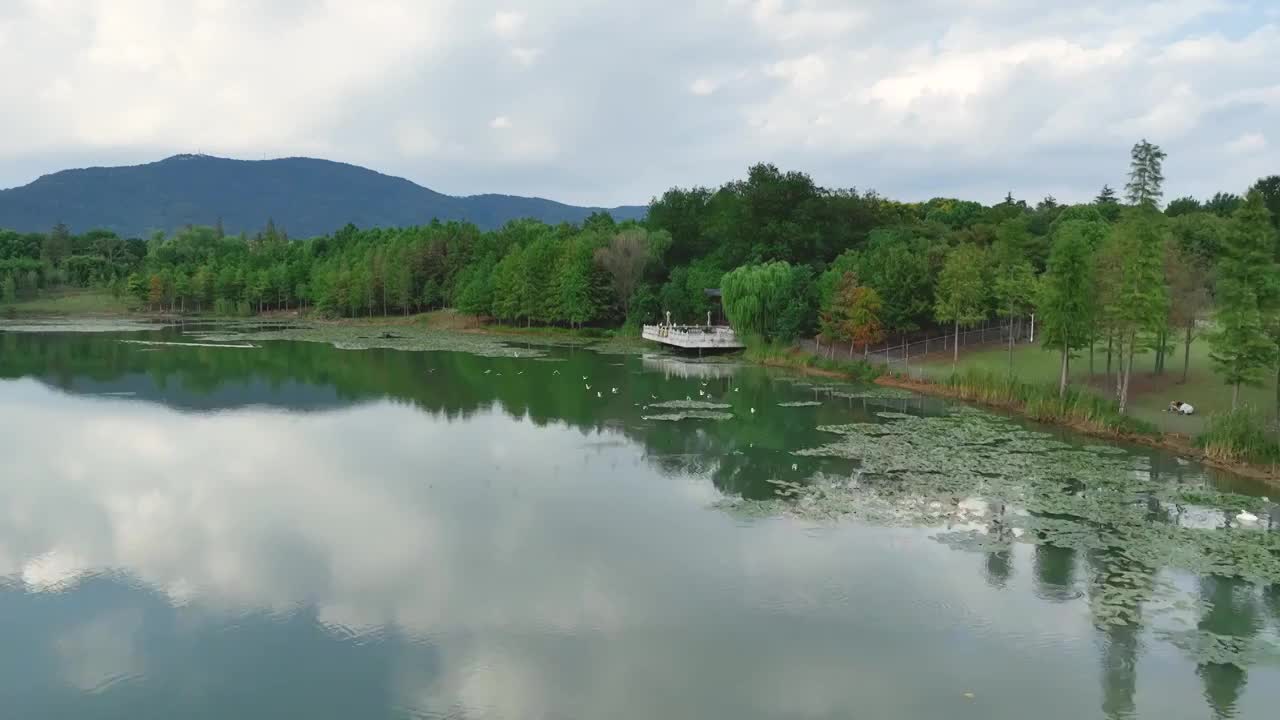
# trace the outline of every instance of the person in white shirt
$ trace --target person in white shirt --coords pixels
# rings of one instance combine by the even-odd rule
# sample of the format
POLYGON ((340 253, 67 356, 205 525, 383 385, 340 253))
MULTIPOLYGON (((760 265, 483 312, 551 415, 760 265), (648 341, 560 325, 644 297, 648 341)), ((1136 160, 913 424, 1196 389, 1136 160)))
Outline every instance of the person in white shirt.
POLYGON ((1193 406, 1188 403, 1185 403, 1181 401, 1172 401, 1168 407, 1168 411, 1178 413, 1184 415, 1192 415, 1194 411, 1193 406))

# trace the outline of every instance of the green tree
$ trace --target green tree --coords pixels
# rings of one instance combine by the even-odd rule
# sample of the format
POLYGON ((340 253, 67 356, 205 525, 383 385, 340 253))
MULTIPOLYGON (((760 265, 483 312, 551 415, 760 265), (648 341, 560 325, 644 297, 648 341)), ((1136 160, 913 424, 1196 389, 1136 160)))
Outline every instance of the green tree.
POLYGON ((192 286, 190 277, 184 272, 178 272, 174 278, 174 295, 179 307, 179 313, 185 313, 186 303, 188 299, 192 296, 192 286))
POLYGON ((1162 165, 1166 155, 1158 146, 1148 142, 1145 138, 1133 146, 1131 153, 1131 167, 1126 192, 1130 204, 1138 206, 1144 205, 1157 206, 1163 194, 1162 188, 1164 179, 1162 165))
POLYGON ((0 299, 7 303, 15 302, 17 293, 16 286, 16 282, 12 274, 6 274, 0 282, 0 299))
POLYGON ((1232 408, 1238 408, 1240 386, 1259 384, 1261 371, 1276 362, 1278 348, 1267 335, 1267 328, 1280 300, 1280 271, 1276 267, 1274 230, 1261 193, 1255 191, 1248 194, 1243 205, 1236 213, 1226 237, 1217 269, 1217 329, 1209 335, 1212 361, 1226 383, 1232 386, 1232 408))
POLYGON ((1030 311, 1034 303, 1037 286, 1034 270, 1030 262, 1015 244, 1001 237, 992 248, 992 293, 999 315, 1006 318, 1010 324, 1008 339, 1009 373, 1013 375, 1014 347, 1014 335, 1013 326, 1015 319, 1030 311))
POLYGON ((56 268, 61 266, 64 260, 73 253, 73 240, 69 229, 65 224, 58 222, 47 235, 44 241, 42 256, 52 266, 56 268))
POLYGON ((1207 267, 1193 254, 1176 242, 1169 242, 1167 246, 1165 257, 1165 275, 1170 297, 1168 324, 1170 328, 1184 330, 1184 365, 1180 382, 1185 383, 1188 378, 1191 345, 1195 338, 1199 317, 1208 304, 1208 289, 1209 275, 1207 267))
POLYGON ((1204 210, 1222 218, 1230 218, 1243 205, 1244 199, 1240 196, 1232 193, 1216 192, 1209 200, 1204 203, 1204 210))
POLYGON ((905 333, 917 330, 922 319, 926 318, 930 307, 929 299, 933 296, 931 278, 929 253, 925 242, 904 229, 882 229, 871 232, 866 252, 862 254, 857 274, 863 283, 877 290, 883 301, 883 320, 887 331, 905 333))
POLYGON ((1094 295, 1096 282, 1090 242, 1080 224, 1070 224, 1055 235, 1046 271, 1041 284, 1038 306, 1044 347, 1060 351, 1061 356, 1059 392, 1065 397, 1071 353, 1091 343, 1094 308, 1094 295))
POLYGON ((515 322, 520 318, 525 291, 523 287, 527 281, 524 262, 524 252, 520 246, 512 246, 495 268, 493 275, 493 297, 491 314, 500 320, 515 322))
POLYGON ((954 247, 947 256, 944 266, 939 276, 935 298, 934 313, 939 322, 953 322, 955 340, 953 344, 953 373, 958 362, 959 331, 962 325, 967 326, 981 321, 985 315, 985 293, 983 280, 984 254, 982 250, 970 244, 954 247))
POLYGON ((757 336, 767 341, 789 339, 795 325, 787 320, 789 309, 797 305, 802 289, 796 286, 797 276, 789 263, 777 261, 756 265, 747 265, 725 274, 721 281, 722 301, 726 315, 731 325, 740 333, 757 336))
POLYGON ((556 293, 559 303, 559 317, 573 327, 580 327, 585 323, 590 321, 598 314, 598 304, 594 275, 594 249, 588 237, 579 236, 568 241, 565 245, 556 279, 556 293))
POLYGON ((1108 270, 1103 277, 1103 310, 1116 334, 1119 345, 1120 371, 1117 392, 1120 413, 1125 413, 1134 359, 1140 333, 1163 333, 1168 316, 1168 292, 1165 282, 1164 264, 1166 236, 1161 217, 1149 203, 1130 212, 1113 231, 1104 249, 1104 266, 1108 270))
POLYGON ((1259 193, 1262 197, 1262 202, 1270 214, 1273 228, 1280 233, 1280 175, 1271 175, 1258 180, 1250 189, 1259 193))
POLYGON ((157 310, 161 309, 161 305, 164 297, 164 283, 160 274, 152 274, 149 279, 147 301, 150 306, 157 310))
POLYGON ((1176 217, 1202 211, 1202 204, 1192 196, 1185 196, 1173 200, 1169 202, 1165 209, 1165 215, 1168 217, 1176 217))

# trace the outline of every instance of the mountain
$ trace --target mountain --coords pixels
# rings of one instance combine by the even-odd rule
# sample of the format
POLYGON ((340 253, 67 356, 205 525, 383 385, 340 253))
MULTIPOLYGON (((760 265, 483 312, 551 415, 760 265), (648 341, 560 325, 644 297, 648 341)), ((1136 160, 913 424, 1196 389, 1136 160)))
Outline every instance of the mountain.
MULTIPOLYGON (((0 191, 0 227, 20 231, 46 231, 60 221, 79 233, 96 228, 107 228, 123 236, 144 236, 154 230, 168 231, 188 225, 214 225, 220 218, 227 233, 261 229, 269 218, 295 238, 331 233, 350 223, 360 227, 418 225, 435 219, 470 221, 484 229, 494 229, 513 219, 534 218, 548 223, 579 222, 601 208, 577 207, 544 199, 491 194, 461 197, 442 194, 408 181, 349 164, 311 158, 291 158, 256 161, 235 160, 202 155, 177 155, 158 162, 133 166, 65 170, 41 177, 26 186, 0 191)), ((643 205, 605 209, 617 220, 642 218, 647 210, 643 205)))

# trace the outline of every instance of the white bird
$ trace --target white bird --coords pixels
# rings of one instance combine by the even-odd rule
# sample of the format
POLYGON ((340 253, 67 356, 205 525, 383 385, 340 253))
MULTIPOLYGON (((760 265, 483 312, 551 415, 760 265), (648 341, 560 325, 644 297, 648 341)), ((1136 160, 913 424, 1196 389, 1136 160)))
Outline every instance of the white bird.
POLYGON ((521 371, 517 372, 517 375, 523 375, 524 373, 524 371, 521 371))
POLYGON ((560 374, 559 370, 553 370, 553 375, 558 375, 560 374))
POLYGON ((598 398, 602 398, 602 393, 599 391, 597 391, 597 396, 598 398))
POLYGON ((436 369, 432 368, 428 370, 428 373, 431 374, 435 372, 435 370, 436 369))
POLYGON ((702 390, 699 390, 699 393, 700 397, 704 396, 705 394, 706 393, 702 390))
POLYGON ((651 394, 651 399, 656 400, 658 400, 657 399, 656 395, 651 394))
POLYGON ((584 376, 581 378, 585 381, 588 380, 588 376, 584 376))
POLYGON ((616 387, 612 387, 611 390, 612 394, 618 394, 618 390, 616 387))
POLYGON ((491 373, 491 370, 485 370, 483 374, 487 374, 486 375, 491 373))
POLYGON ((1247 524, 1254 524, 1258 522, 1258 517, 1255 515, 1247 511, 1242 511, 1235 517, 1242 525, 1247 524))
POLYGON ((589 391, 591 388, 592 387, 588 384, 586 384, 585 387, 585 389, 589 391))
POLYGON ((797 471, 798 469, 798 465, 797 463, 793 463, 791 467, 791 468, 793 471, 797 471))
POLYGON ((739 388, 737 387, 735 387, 734 390, 734 392, 739 392, 739 388))
POLYGON ((753 414, 756 412, 754 407, 750 408, 750 413, 753 414))

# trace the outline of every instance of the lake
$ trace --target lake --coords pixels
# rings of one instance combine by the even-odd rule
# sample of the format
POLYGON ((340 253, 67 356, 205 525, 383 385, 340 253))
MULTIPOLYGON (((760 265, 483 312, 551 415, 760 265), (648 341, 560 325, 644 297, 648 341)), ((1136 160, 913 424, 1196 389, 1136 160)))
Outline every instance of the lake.
POLYGON ((11 718, 998 718, 1274 718, 1280 693, 1280 513, 1260 486, 1211 473, 1161 451, 1118 447, 891 390, 836 384, 734 363, 466 338, 458 350, 405 351, 419 341, 356 337, 337 347, 249 326, 65 332, 9 324, 0 334, 0 709, 11 718))

